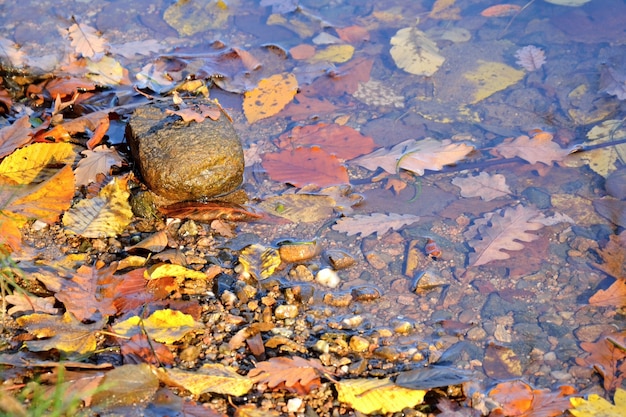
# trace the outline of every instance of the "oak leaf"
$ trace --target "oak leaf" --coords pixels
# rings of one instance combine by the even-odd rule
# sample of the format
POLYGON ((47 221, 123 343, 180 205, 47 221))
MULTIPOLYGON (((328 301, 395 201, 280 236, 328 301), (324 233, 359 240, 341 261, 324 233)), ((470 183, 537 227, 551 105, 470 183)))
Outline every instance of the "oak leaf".
POLYGON ((256 88, 250 91, 245 92, 244 96, 243 107, 244 113, 249 123, 253 123, 259 120, 273 116, 282 110, 288 103, 292 101, 298 89, 298 83, 295 75, 288 73, 274 75, 268 78, 261 80, 256 88))
POLYGON ((612 306, 620 308, 626 306, 626 281, 623 279, 619 279, 613 283, 610 287, 605 290, 598 290, 594 295, 590 297, 589 302, 591 305, 602 306, 612 306))
POLYGON ((598 416, 607 417, 621 417, 626 415, 626 390, 618 387, 614 395, 614 404, 611 403, 597 394, 590 394, 587 400, 576 397, 570 399, 571 405, 574 407, 568 411, 576 417, 594 417, 598 416))
POLYGON ((562 386, 555 392, 544 390, 534 389, 522 381, 516 380, 500 383, 489 392, 489 396, 498 403, 501 404, 500 412, 507 416, 540 417, 554 417, 561 416, 566 410, 570 408, 570 396, 575 392, 573 387, 569 386, 562 386))
POLYGON ((524 248, 523 242, 530 242, 536 240, 538 236, 527 232, 541 229, 545 225, 532 220, 540 216, 540 212, 536 209, 519 205, 515 208, 504 209, 497 212, 488 213, 480 219, 475 220, 474 225, 465 234, 465 238, 470 239, 469 244, 475 251, 469 257, 469 263, 473 266, 480 266, 496 260, 509 259, 510 255, 502 250, 516 251, 524 248))
POLYGON ((406 225, 414 223, 420 220, 420 217, 415 215, 391 213, 387 214, 381 213, 374 213, 369 215, 356 215, 352 217, 345 217, 337 221, 337 222, 331 229, 341 232, 345 232, 349 236, 355 235, 360 233, 362 238, 375 233, 380 237, 390 229, 397 230, 406 225))
POLYGON ((611 235, 608 242, 603 249, 598 251, 603 263, 592 263, 593 266, 601 270, 616 279, 626 279, 626 231, 622 231, 619 235, 611 235))
POLYGON ((132 220, 133 214, 128 201, 130 194, 127 190, 127 179, 114 178, 111 182, 104 187, 97 196, 91 199, 79 201, 76 205, 66 212, 63 217, 63 223, 67 232, 91 238, 114 236, 122 232, 130 222, 132 220))
POLYGON ((358 156, 372 152, 375 148, 375 144, 372 138, 364 135, 349 126, 343 126, 336 124, 319 123, 315 125, 303 126, 294 127, 291 131, 282 134, 277 140, 276 145, 283 149, 290 149, 308 145, 319 146, 327 152, 335 155, 339 158, 346 160, 352 159, 358 156))
POLYGON ((302 187, 306 185, 313 184, 323 186, 349 183, 349 179, 347 169, 341 164, 336 156, 330 154, 319 147, 316 146, 312 147, 300 147, 293 150, 286 150, 276 153, 267 153, 262 155, 262 166, 273 180, 288 183, 298 187, 302 187))
POLYGON ((515 56, 517 59, 516 63, 521 66, 525 69, 529 71, 535 71, 541 68, 546 61, 545 54, 543 50, 532 45, 528 45, 516 51, 515 56))
POLYGON ((121 167, 125 161, 119 154, 116 149, 108 147, 107 145, 101 145, 91 150, 85 150, 80 153, 86 157, 79 161, 75 170, 76 180, 77 185, 87 185, 92 182, 95 182, 98 174, 110 174, 111 167, 116 166, 121 167))
POLYGON ((416 390, 400 387, 394 384, 388 377, 384 379, 352 379, 339 382, 335 384, 338 394, 338 400, 348 404, 357 411, 366 414, 380 413, 384 414, 397 412, 401 411, 405 408, 412 408, 419 404, 421 404, 427 391, 423 390, 416 390))
POLYGON ((617 333, 604 336, 595 342, 582 342, 579 346, 590 355, 583 357, 576 358, 576 363, 581 366, 587 366, 592 368, 599 372, 603 378, 603 384, 606 391, 611 391, 617 387, 620 387, 626 376, 626 364, 623 359, 626 359, 625 342, 625 338, 624 334, 617 333))
POLYGON ((97 30, 90 26, 80 23, 75 23, 66 30, 71 40, 71 45, 77 53, 85 57, 93 57, 106 51, 108 47, 107 42, 100 34, 97 30))
POLYGON ((510 138, 506 139, 500 144, 495 147, 495 151, 503 157, 508 158, 519 157, 532 164, 539 162, 547 165, 564 160, 570 152, 566 149, 563 149, 556 143, 551 140, 551 136, 542 135, 538 138, 531 138, 525 135, 522 135, 516 138, 510 138))
POLYGON ((255 368, 248 373, 248 377, 250 378, 262 388, 265 387, 272 389, 277 388, 284 388, 292 392, 307 394, 314 388, 320 385, 320 376, 329 373, 318 359, 306 359, 298 357, 275 357, 265 361, 257 363, 255 368))
POLYGON ((480 172, 477 176, 465 177, 467 178, 457 177, 452 180, 452 184, 453 184, 461 188, 461 196, 466 197, 479 197, 487 202, 497 198, 506 196, 511 194, 511 190, 507 184, 504 175, 498 174, 491 175, 485 172, 480 172))

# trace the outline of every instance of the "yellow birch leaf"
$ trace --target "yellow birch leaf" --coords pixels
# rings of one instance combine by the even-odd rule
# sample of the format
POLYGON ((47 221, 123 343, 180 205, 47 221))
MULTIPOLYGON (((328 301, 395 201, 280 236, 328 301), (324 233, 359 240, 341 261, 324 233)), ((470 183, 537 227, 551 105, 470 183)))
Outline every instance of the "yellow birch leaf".
POLYGON ((145 271, 144 275, 146 279, 151 280, 166 277, 201 279, 207 279, 206 273, 186 268, 180 265, 162 263, 160 264, 154 265, 145 271))
MULTIPOLYGON (((588 164, 591 169, 605 178, 606 178, 622 164, 626 163, 626 144, 621 144, 594 149, 588 151, 571 154, 565 161, 566 166, 577 167, 588 164)), ((601 123, 593 127, 587 134, 589 141, 587 144, 594 145, 608 142, 621 140, 626 138, 626 130, 621 128, 622 122, 619 120, 606 120, 601 123)))
POLYGON ((608 401, 596 394, 589 395, 587 400, 577 397, 570 398, 570 402, 574 408, 567 410, 576 417, 595 417, 599 416, 606 417, 621 417, 626 415, 626 391, 618 387, 614 396, 614 405, 608 401))
POLYGON ((46 166, 57 164, 71 164, 75 161, 76 155, 71 144, 67 143, 35 143, 17 150, 5 158, 0 165, 0 175, 8 178, 19 184, 29 184, 33 182, 40 182, 48 178, 59 170, 57 169, 50 169, 46 166))
POLYGON ((147 318, 143 319, 138 316, 134 316, 124 321, 115 324, 111 327, 115 333, 128 337, 142 333, 142 327, 150 338, 156 341, 168 344, 174 343, 184 337, 187 333, 205 328, 202 324, 195 321, 191 315, 169 309, 165 309, 156 311, 147 318))
POLYGON ((127 190, 127 180, 115 178, 101 190, 97 197, 91 199, 79 201, 76 205, 65 213, 63 217, 63 223, 67 232, 90 238, 108 237, 115 236, 123 231, 132 219, 133 215, 131 208, 128 202, 129 194, 127 190))
POLYGON ((297 92, 298 86, 297 80, 294 74, 288 73, 281 73, 261 80, 256 88, 244 94, 243 109, 246 117, 249 123, 253 123, 259 120, 273 116, 282 110, 288 103, 292 101, 297 92))
POLYGON ((371 414, 377 412, 382 414, 398 412, 408 407, 411 408, 423 402, 423 398, 427 391, 423 390, 414 390, 401 387, 394 384, 388 377, 384 379, 353 379, 339 382, 335 384, 338 392, 338 397, 339 401, 346 403, 356 410, 366 414, 371 414))
POLYGON ((497 92, 505 89, 521 80, 525 74, 523 70, 518 70, 500 62, 491 62, 479 61, 479 65, 477 69, 473 71, 464 74, 465 78, 474 84, 476 89, 471 104, 475 104, 497 92))
POLYGON ((165 384, 181 387, 189 391, 194 395, 200 395, 208 392, 238 397, 247 394, 253 386, 253 381, 249 378, 238 374, 234 368, 225 366, 217 363, 215 364, 204 364, 200 369, 192 371, 188 371, 176 369, 168 369, 160 368, 159 375, 165 384))
POLYGON ((354 51, 354 46, 346 44, 344 45, 331 45, 326 48, 315 53, 315 55, 309 60, 312 62, 319 62, 323 61, 327 62, 342 63, 347 61, 352 58, 354 51))
POLYGON ((432 76, 441 66, 444 62, 446 58, 439 54, 439 49, 434 41, 428 38, 425 33, 415 28, 409 27, 399 30, 391 40, 391 48, 390 53, 394 61, 398 67, 409 73, 417 75, 432 76))

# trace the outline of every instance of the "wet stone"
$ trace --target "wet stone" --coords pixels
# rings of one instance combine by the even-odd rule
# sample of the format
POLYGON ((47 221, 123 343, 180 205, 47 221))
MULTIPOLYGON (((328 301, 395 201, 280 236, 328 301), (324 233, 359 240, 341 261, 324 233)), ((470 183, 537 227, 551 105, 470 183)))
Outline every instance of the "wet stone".
POLYGON ((370 344, 368 340, 363 337, 357 335, 350 337, 349 347, 350 345, 351 350, 352 350, 356 352, 364 352, 369 348, 370 344))
POLYGON ((551 199, 550 194, 546 191, 540 188, 536 187, 527 187, 522 193, 523 196, 528 199, 530 203, 534 204, 537 208, 542 209, 548 209, 551 205, 551 199))
POLYGON ((351 255, 344 251, 339 249, 331 249, 323 251, 323 257, 326 262, 335 270, 344 269, 354 265, 357 261, 351 255))
POLYGON ((439 275, 430 271, 421 271, 416 274, 411 284, 411 291, 419 294, 433 289, 439 287, 449 284, 449 282, 445 279, 439 275))
MULTIPOLYGON (((200 122, 184 122, 178 115, 167 115, 164 110, 170 106, 163 104, 152 104, 138 108, 131 117, 127 126, 127 138, 135 161, 147 186, 156 194, 164 198, 175 201, 195 200, 223 195, 233 191, 240 186, 243 180, 244 161, 242 145, 232 124, 223 112, 217 120, 207 118, 200 122)), ((216 106, 211 101, 199 101, 199 105, 216 106)))

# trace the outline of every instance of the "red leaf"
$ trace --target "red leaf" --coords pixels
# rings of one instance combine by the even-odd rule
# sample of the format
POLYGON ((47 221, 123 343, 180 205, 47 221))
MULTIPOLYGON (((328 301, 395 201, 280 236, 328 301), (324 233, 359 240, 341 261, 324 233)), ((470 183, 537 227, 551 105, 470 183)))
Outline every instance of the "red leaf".
POLYGON ((309 126, 300 126, 296 127, 289 132, 283 134, 278 138, 277 145, 283 149, 292 149, 299 146, 314 145, 318 145, 328 152, 346 160, 352 159, 358 156, 372 152, 376 146, 372 138, 368 136, 363 135, 351 127, 332 124, 318 123, 320 124, 309 126))
POLYGON ((521 6, 513 4, 499 4, 487 8, 482 11, 481 15, 485 17, 505 17, 514 15, 521 11, 521 6))
POLYGON ((262 166, 268 173, 273 180, 289 183, 297 187, 301 187, 310 184, 314 184, 320 186, 325 186, 345 183, 349 183, 347 169, 341 165, 337 158, 318 147, 315 146, 308 148, 301 147, 291 151, 287 150, 276 153, 268 153, 263 155, 262 160, 262 166))

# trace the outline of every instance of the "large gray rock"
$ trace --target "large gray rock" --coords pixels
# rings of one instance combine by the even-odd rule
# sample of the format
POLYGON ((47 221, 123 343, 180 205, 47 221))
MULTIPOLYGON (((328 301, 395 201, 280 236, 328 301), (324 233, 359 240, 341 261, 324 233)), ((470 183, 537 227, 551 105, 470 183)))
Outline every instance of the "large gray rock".
MULTIPOLYGON (((133 156, 146 184, 154 193, 169 200, 180 201, 214 197, 226 194, 238 188, 243 181, 244 162, 242 145, 228 117, 223 113, 216 121, 206 117, 203 122, 184 122, 179 116, 166 114, 165 109, 169 107, 163 104, 141 106, 133 113, 127 126, 126 134, 133 156)), ((216 106, 208 101, 201 104, 216 106)))

